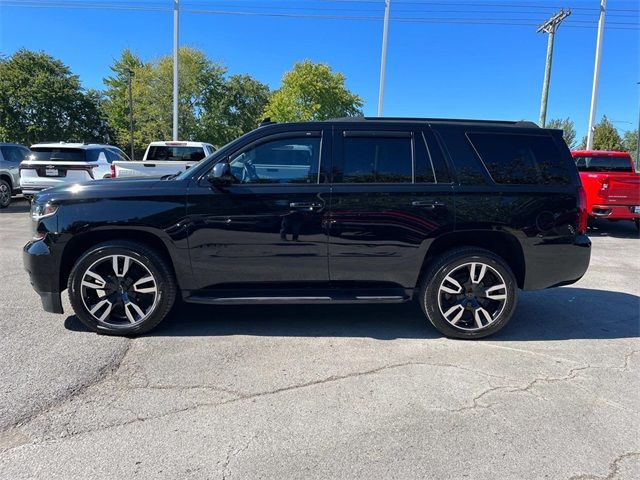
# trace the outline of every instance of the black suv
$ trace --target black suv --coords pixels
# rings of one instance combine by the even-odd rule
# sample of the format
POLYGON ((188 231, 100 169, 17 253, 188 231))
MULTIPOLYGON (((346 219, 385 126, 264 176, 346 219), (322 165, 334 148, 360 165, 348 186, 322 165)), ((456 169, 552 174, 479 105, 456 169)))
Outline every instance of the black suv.
POLYGON ((587 271, 590 255, 583 195, 578 173, 560 130, 540 129, 533 123, 435 119, 349 118, 320 122, 264 125, 227 145, 186 172, 170 178, 105 180, 50 189, 35 196, 31 213, 36 233, 24 249, 24 263, 46 311, 62 313, 61 291, 68 287, 71 304, 79 319, 95 332, 125 335, 141 334, 156 326, 171 309, 178 295, 185 301, 204 304, 397 303, 417 299, 430 322, 446 336, 477 339, 502 329, 515 310, 517 289, 539 289, 574 283, 587 271))

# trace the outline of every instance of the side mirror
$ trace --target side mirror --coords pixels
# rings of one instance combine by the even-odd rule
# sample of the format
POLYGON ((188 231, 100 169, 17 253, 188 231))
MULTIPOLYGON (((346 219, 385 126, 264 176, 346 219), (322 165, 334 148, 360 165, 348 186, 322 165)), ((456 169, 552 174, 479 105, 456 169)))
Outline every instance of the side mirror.
POLYGON ((233 184, 235 180, 231 173, 231 171, 229 163, 223 161, 215 164, 211 172, 208 177, 208 180, 211 185, 216 188, 221 188, 233 184))

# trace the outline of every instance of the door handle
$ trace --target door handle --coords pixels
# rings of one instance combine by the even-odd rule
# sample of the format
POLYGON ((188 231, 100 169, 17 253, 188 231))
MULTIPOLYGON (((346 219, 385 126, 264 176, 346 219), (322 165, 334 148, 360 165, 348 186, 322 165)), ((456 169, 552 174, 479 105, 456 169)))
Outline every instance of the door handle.
POLYGON ((443 202, 437 201, 423 201, 417 200, 419 201, 413 201, 412 200, 411 205, 417 207, 422 207, 426 208, 433 209, 446 206, 447 205, 443 202))
POLYGON ((323 204, 319 203, 311 202, 293 202, 289 203, 289 208, 301 208, 313 210, 314 209, 319 209, 323 207, 323 204))

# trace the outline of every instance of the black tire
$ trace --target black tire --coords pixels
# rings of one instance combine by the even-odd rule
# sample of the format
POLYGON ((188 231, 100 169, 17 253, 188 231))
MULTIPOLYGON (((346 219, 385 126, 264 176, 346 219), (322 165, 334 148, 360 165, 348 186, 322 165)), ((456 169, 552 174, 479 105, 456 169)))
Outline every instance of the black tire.
POLYGON ((135 336, 149 331, 158 325, 170 311, 175 302, 177 288, 173 273, 166 260, 153 249, 137 242, 121 240, 123 241, 108 241, 92 247, 77 260, 70 274, 68 282, 69 299, 78 319, 91 330, 98 333, 123 336, 135 336), (101 280, 108 280, 105 289, 85 288, 83 282, 89 269, 97 268, 108 269, 108 262, 112 261, 112 272, 115 268, 112 259, 115 255, 119 258, 129 257, 127 266, 123 268, 123 275, 120 279, 117 273, 102 275, 101 280), (92 314, 87 305, 94 291, 99 304, 105 299, 119 298, 108 305, 108 318, 102 321, 92 314), (136 283, 127 279, 129 270, 135 266, 136 273, 142 272, 141 276, 147 278, 150 273, 154 293, 143 293, 135 291, 136 283), (130 316, 142 310, 138 301, 146 301, 151 304, 140 318, 132 320, 130 316), (133 313, 126 306, 132 304, 137 308, 133 313), (124 285, 112 288, 113 282, 124 285), (148 299, 147 295, 153 295, 153 303, 148 299), (100 297, 98 292, 103 292, 104 296, 100 297), (128 282, 128 287, 124 286, 128 282))
POLYGON ((5 208, 9 206, 11 202, 11 198, 13 193, 11 186, 6 180, 0 178, 0 208, 5 208))
POLYGON ((634 218, 634 223, 637 231, 640 232, 640 219, 636 218, 635 220, 634 218))
POLYGON ((515 276, 506 262, 500 257, 489 251, 477 248, 464 247, 447 251, 430 263, 423 277, 419 294, 419 300, 424 313, 436 329, 448 337, 463 339, 475 339, 485 337, 497 332, 505 326, 514 312, 517 300, 517 287, 515 276), (473 275, 472 264, 488 266, 485 270, 480 267, 483 276, 481 282, 475 283, 470 279, 473 275), (469 279, 466 284, 456 280, 455 276, 465 275, 465 269, 469 269, 469 279), (453 291, 460 287, 463 292, 459 294, 450 294, 442 290, 443 286, 453 291), (494 297, 506 297, 500 300, 494 300, 482 295, 489 295, 488 291, 493 289, 496 293, 490 293, 494 297), (457 285, 446 280, 451 273, 457 285), (443 314, 452 311, 448 320, 443 314), (458 313, 462 316, 455 322, 450 321, 456 318, 458 313), (488 319, 482 314, 489 313, 488 319))

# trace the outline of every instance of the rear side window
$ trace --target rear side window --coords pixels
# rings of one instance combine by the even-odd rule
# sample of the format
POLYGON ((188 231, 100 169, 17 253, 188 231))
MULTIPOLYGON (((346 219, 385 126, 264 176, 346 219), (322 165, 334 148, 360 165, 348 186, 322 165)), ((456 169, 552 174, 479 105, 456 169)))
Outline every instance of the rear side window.
POLYGON ((82 162, 86 161, 85 150, 81 149, 71 148, 47 147, 35 147, 31 149, 30 160, 43 161, 75 161, 82 162))
POLYGON ((467 133, 468 137, 496 184, 569 184, 572 178, 566 159, 551 136, 543 135, 509 134, 495 133, 467 133))
POLYGON ((23 147, 15 146, 1 146, 0 149, 3 159, 8 162, 18 163, 24 160, 28 154, 29 150, 23 147))
POLYGON ((344 160, 342 178, 342 183, 411 183, 413 175, 412 140, 411 135, 401 136, 359 136, 358 132, 345 132, 343 147, 343 156, 344 160))
POLYGON ((634 170, 628 157, 598 156, 582 156, 578 157, 575 157, 576 165, 579 171, 597 171, 620 172, 633 172, 634 170))
POLYGON ((171 146, 151 146, 147 156, 147 160, 164 161, 198 161, 206 157, 203 147, 193 147, 171 146))

